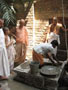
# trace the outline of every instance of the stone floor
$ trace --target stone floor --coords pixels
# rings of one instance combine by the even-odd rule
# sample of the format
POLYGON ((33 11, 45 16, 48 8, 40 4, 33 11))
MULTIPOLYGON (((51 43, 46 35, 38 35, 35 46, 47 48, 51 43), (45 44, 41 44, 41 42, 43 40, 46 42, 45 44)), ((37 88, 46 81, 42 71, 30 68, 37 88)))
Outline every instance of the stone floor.
MULTIPOLYGON (((40 89, 29 86, 25 84, 20 83, 13 80, 13 77, 9 77, 11 78, 7 81, 0 81, 0 86, 1 84, 0 90, 40 90, 40 89)), ((62 87, 57 90, 68 90, 68 87, 62 87)), ((42 88, 41 90, 43 90, 42 88)), ((46 88, 46 90, 47 90, 47 89, 46 88)))
MULTIPOLYGON (((14 81, 13 78, 14 77, 16 73, 12 75, 11 75, 8 81, 0 81, 0 86, 1 84, 0 90, 41 90, 37 88, 36 88, 26 85, 26 84, 14 81)), ((57 90, 68 90, 68 87, 61 87, 57 90)), ((42 90, 43 90, 45 89, 40 89, 42 90)), ((47 89, 46 88, 46 90, 47 90, 47 89)))
MULTIPOLYGON (((24 84, 22 84, 14 81, 10 79, 9 81, 3 81, 3 82, 0 82, 1 86, 0 90, 40 90, 40 89, 35 88, 24 84)), ((64 87, 59 88, 59 90, 68 90, 68 88, 64 87)), ((43 90, 41 89, 41 90, 43 90)), ((46 90, 47 90, 47 89, 46 90)))
POLYGON ((1 86, 0 90, 40 90, 38 89, 24 84, 22 84, 18 82, 13 81, 15 80, 9 79, 8 81, 4 81, 0 82, 1 86))
POLYGON ((39 89, 29 86, 25 84, 14 81, 13 79, 16 75, 16 73, 12 73, 14 74, 11 74, 8 80, 0 81, 0 87, 1 85, 0 90, 39 90, 39 89))

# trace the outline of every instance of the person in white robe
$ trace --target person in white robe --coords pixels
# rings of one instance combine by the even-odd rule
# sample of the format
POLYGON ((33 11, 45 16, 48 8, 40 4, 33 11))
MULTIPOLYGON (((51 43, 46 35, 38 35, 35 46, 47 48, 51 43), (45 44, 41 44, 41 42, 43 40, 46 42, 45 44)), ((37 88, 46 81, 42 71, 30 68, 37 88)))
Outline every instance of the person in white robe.
POLYGON ((0 18, 0 80, 3 79, 8 79, 10 75, 10 71, 8 57, 7 52, 5 44, 5 38, 4 33, 2 28, 3 24, 3 22, 0 18))

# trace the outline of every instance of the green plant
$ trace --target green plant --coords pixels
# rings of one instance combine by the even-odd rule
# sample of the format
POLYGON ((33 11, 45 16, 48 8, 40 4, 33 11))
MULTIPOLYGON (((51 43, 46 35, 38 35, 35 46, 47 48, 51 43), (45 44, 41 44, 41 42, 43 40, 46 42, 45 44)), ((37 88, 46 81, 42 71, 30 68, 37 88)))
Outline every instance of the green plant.
POLYGON ((10 6, 10 4, 8 4, 6 0, 0 0, 0 18, 4 19, 5 23, 5 26, 14 25, 15 25, 15 21, 16 21, 15 15, 13 11, 10 6))
POLYGON ((21 2, 21 3, 23 7, 24 19, 25 19, 27 15, 31 5, 32 5, 33 0, 0 0, 0 18, 4 19, 5 23, 5 26, 10 26, 11 25, 12 26, 16 24, 16 14, 17 14, 11 7, 12 2, 14 5, 17 1, 21 2), (26 8, 24 4, 27 2, 29 2, 26 4, 28 4, 26 8))

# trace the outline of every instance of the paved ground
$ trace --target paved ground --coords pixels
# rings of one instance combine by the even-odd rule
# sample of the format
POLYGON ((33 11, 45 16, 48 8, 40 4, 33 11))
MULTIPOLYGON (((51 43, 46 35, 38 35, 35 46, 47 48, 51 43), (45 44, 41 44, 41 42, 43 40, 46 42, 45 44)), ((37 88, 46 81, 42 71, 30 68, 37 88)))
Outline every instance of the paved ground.
MULTIPOLYGON (((24 84, 20 83, 13 80, 14 75, 11 75, 10 79, 7 81, 1 81, 3 82, 0 81, 1 86, 0 90, 41 90, 36 88, 26 85, 27 84, 24 84)), ((66 89, 66 87, 62 87, 57 90, 68 90, 68 86, 66 89)), ((44 89, 40 89, 42 90, 44 89)), ((46 88, 46 90, 47 90, 47 89, 46 88)))
POLYGON ((18 82, 16 82, 11 79, 7 81, 0 82, 1 86, 0 90, 40 90, 38 89, 24 84, 22 84, 18 82))
MULTIPOLYGON (((41 90, 39 89, 35 88, 21 83, 17 82, 10 78, 8 81, 4 81, 0 82, 1 87, 0 90, 41 90)), ((57 90, 68 90, 68 88, 64 87, 62 87, 57 90)), ((40 89, 42 90, 44 89, 40 89)), ((46 88, 46 90, 47 90, 47 89, 46 88)))
POLYGON ((14 72, 14 74, 10 76, 9 80, 1 81, 0 82, 0 86, 1 84, 0 90, 39 90, 39 89, 29 86, 25 84, 20 83, 13 80, 13 78, 16 74, 14 72))

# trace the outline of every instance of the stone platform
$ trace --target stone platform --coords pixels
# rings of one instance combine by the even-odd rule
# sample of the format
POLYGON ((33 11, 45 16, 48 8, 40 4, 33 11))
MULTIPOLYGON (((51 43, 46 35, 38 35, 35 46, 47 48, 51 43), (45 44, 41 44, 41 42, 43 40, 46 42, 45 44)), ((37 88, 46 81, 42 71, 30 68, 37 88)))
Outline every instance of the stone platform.
MULTIPOLYGON (((37 88, 39 88, 43 90, 58 90, 58 82, 61 76, 62 77, 64 73, 64 68, 67 62, 68 61, 64 61, 63 64, 58 67, 59 69, 59 74, 53 77, 51 76, 52 77, 46 76, 41 75, 40 70, 42 69, 39 69, 39 72, 35 74, 31 74, 30 71, 30 65, 29 67, 30 62, 28 61, 25 62, 14 69, 14 70, 17 74, 17 76, 13 79, 22 83, 24 83, 28 85, 33 86, 37 88)), ((47 65, 47 62, 46 63, 47 65)))

